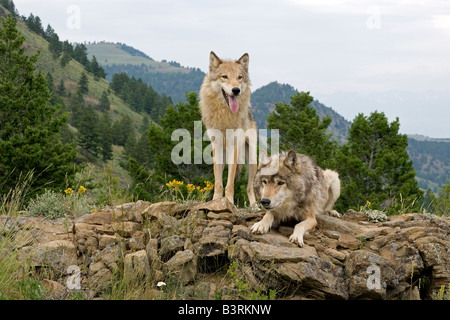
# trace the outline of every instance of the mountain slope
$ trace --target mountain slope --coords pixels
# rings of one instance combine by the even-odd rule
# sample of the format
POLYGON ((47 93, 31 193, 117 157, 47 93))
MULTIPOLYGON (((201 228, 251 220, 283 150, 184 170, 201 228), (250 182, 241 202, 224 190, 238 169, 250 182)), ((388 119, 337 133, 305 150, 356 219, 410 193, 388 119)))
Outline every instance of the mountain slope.
POLYGON ((114 74, 124 72, 131 77, 140 78, 158 92, 170 96, 175 104, 181 101, 185 101, 185 93, 193 91, 198 92, 205 74, 199 68, 190 68, 182 67, 179 63, 163 61, 157 62, 140 51, 120 43, 100 42, 98 43, 90 43, 86 45, 90 60, 94 54, 99 63, 105 70, 107 74, 106 80, 111 80, 114 74))
MULTIPOLYGON (((275 109, 275 102, 290 102, 290 97, 298 92, 297 90, 288 84, 281 84, 277 82, 272 82, 267 85, 255 90, 252 95, 252 107, 255 119, 258 125, 258 128, 266 128, 267 124, 267 115, 275 109)), ((327 115, 331 117, 332 121, 328 129, 328 133, 333 133, 333 138, 338 140, 340 143, 344 143, 348 136, 348 130, 350 127, 351 123, 345 119, 332 109, 322 104, 315 99, 311 105, 316 109, 317 115, 321 118, 327 115)))
POLYGON ((416 176, 420 187, 425 190, 431 189, 434 192, 443 185, 447 183, 450 178, 450 143, 443 141, 421 141, 408 137, 408 145, 407 149, 417 174, 416 176))
POLYGON ((49 72, 53 79, 53 86, 56 88, 62 79, 64 81, 65 89, 68 95, 74 94, 78 87, 78 82, 84 72, 87 75, 89 92, 84 97, 85 101, 92 105, 96 105, 100 104, 100 100, 103 92, 108 92, 108 97, 111 104, 111 108, 110 115, 113 120, 127 115, 137 126, 142 124, 143 116, 131 110, 127 104, 121 99, 109 90, 109 82, 103 78, 94 79, 94 76, 86 71, 83 65, 72 59, 63 67, 60 63, 60 59, 54 59, 48 48, 49 44, 45 39, 30 30, 22 20, 17 19, 17 28, 25 37, 25 52, 30 55, 34 54, 38 51, 40 52, 36 64, 38 68, 45 75, 49 72))
MULTIPOLYGON (((205 74, 201 70, 181 67, 177 62, 157 62, 138 50, 122 44, 105 43, 87 44, 90 60, 94 54, 100 64, 108 74, 107 79, 111 79, 113 73, 124 72, 149 84, 159 93, 165 93, 171 97, 175 103, 185 100, 185 92, 193 91, 198 92, 205 74)), ((18 20, 18 28, 26 36, 26 49, 29 54, 33 54, 39 49, 41 53, 37 64, 44 74, 51 71, 55 87, 63 78, 67 92, 74 93, 78 86, 78 81, 81 75, 85 71, 83 66, 73 59, 64 67, 60 66, 59 60, 54 60, 48 49, 48 41, 30 31, 22 21, 18 20)), ((423 189, 431 188, 434 192, 445 183, 445 179, 449 177, 450 164, 439 158, 434 148, 418 147, 412 141, 408 150, 417 172, 417 179, 423 189)), ((289 102, 291 96, 298 91, 289 85, 273 82, 256 90, 252 96, 252 102, 255 118, 258 123, 259 128, 265 128, 267 115, 274 109, 274 103, 284 101, 289 102)), ((117 96, 109 90, 109 82, 104 79, 95 80, 91 74, 87 74, 89 82, 89 93, 85 96, 85 100, 94 105, 98 104, 103 91, 108 92, 111 108, 110 114, 113 119, 128 115, 138 127, 142 122, 143 116, 133 111, 117 96)), ((328 115, 333 119, 329 131, 341 144, 347 139, 350 123, 332 109, 325 106, 318 101, 314 101, 313 105, 320 117, 328 115)), ((426 146, 428 141, 424 142, 426 146)))

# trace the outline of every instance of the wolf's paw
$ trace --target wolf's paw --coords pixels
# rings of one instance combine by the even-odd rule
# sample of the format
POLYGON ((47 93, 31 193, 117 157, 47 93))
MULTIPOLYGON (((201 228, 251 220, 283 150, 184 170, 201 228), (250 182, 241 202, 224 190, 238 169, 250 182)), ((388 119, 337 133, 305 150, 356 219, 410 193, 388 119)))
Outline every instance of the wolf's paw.
POLYGON ((329 216, 333 216, 334 217, 339 218, 342 216, 335 210, 331 210, 327 212, 326 212, 329 216))
POLYGON ((291 242, 298 245, 299 247, 303 247, 304 245, 303 239, 303 235, 301 234, 296 234, 295 232, 290 236, 289 241, 291 242))
POLYGON ((252 233, 263 234, 269 232, 270 228, 270 225, 262 221, 256 223, 251 227, 251 231, 252 233))
POLYGON ((226 197, 230 203, 234 205, 234 198, 232 197, 226 197))

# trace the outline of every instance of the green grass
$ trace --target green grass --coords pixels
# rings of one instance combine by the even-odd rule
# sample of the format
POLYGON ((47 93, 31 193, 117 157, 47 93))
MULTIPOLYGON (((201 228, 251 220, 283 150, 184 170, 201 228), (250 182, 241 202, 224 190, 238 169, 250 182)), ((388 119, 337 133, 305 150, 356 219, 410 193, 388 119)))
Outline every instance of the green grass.
POLYGON ((104 79, 94 79, 93 75, 86 72, 85 68, 78 62, 72 59, 65 67, 61 66, 59 58, 54 59, 51 53, 48 49, 48 42, 40 36, 30 31, 22 21, 18 20, 17 25, 18 30, 24 35, 26 40, 24 45, 26 53, 30 55, 35 54, 39 49, 40 53, 37 60, 37 67, 45 76, 49 71, 53 77, 55 88, 59 84, 61 79, 65 82, 66 92, 75 93, 78 87, 78 82, 83 72, 87 73, 88 81, 89 93, 85 95, 85 100, 89 103, 94 105, 98 104, 103 92, 106 91, 111 104, 110 116, 113 120, 128 115, 137 126, 142 125, 143 116, 135 112, 110 90, 108 81, 104 79))

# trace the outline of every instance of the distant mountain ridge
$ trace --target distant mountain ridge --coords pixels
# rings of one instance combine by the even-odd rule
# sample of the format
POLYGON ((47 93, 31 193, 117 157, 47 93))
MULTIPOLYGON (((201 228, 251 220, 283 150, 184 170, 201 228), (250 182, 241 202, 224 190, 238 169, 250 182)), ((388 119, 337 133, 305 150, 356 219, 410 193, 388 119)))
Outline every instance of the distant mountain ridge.
MULTIPOLYGON (((118 72, 125 72, 130 76, 138 78, 149 84, 158 92, 171 96, 174 103, 185 100, 184 95, 186 91, 198 92, 205 74, 199 69, 182 67, 179 63, 163 61, 159 62, 155 61, 146 55, 132 55, 129 49, 121 44, 103 43, 87 44, 89 56, 96 55, 99 63, 108 74, 106 79, 111 79, 112 75, 118 72)), ((430 188, 435 192, 445 183, 450 176, 450 157, 441 155, 450 152, 450 146, 449 139, 436 139, 414 135, 409 135, 410 144, 408 150, 411 159, 417 172, 417 179, 421 188, 426 190, 430 188), (442 142, 438 145, 431 145, 434 141, 442 142)), ((274 110, 276 102, 289 102, 292 95, 299 91, 288 84, 281 84, 275 81, 255 90, 252 95, 252 103, 253 113, 259 128, 266 128, 267 115, 274 110)), ((312 104, 320 118, 328 114, 332 119, 329 130, 340 143, 345 143, 351 123, 334 110, 315 100, 312 104)))
MULTIPOLYGON (((275 103, 280 102, 284 102, 289 103, 292 96, 299 92, 297 89, 288 84, 281 84, 275 81, 268 84, 256 90, 252 94, 252 108, 255 120, 257 122, 258 128, 266 128, 267 124, 267 115, 275 109, 275 103)), ((318 116, 322 118, 327 115, 331 117, 332 121, 328 129, 328 132, 333 134, 333 138, 342 144, 347 140, 349 130, 351 123, 344 118, 331 108, 324 105, 317 100, 312 101, 312 107, 314 107, 318 116)))
POLYGON ((197 68, 190 68, 181 66, 178 62, 156 61, 144 53, 134 48, 121 43, 102 42, 86 43, 89 58, 96 57, 99 64, 103 67, 107 74, 106 79, 111 82, 113 74, 120 73, 126 73, 130 77, 140 78, 160 94, 164 93, 172 98, 172 100, 175 104, 181 101, 185 101, 185 93, 193 91, 198 92, 204 77, 205 73, 197 68))

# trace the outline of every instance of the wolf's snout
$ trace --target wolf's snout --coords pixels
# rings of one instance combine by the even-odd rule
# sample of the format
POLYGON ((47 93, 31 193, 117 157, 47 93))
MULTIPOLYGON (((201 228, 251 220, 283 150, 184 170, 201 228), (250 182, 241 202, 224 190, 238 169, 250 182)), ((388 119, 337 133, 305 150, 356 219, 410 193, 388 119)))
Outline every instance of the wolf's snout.
POLYGON ((270 205, 271 201, 270 199, 266 198, 262 198, 260 202, 264 207, 266 207, 270 205))
POLYGON ((240 88, 236 87, 233 87, 231 91, 232 91, 232 92, 235 96, 239 95, 240 91, 240 88))

